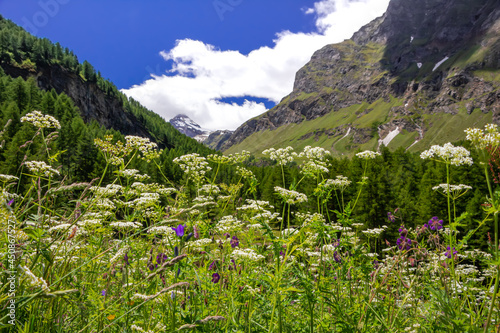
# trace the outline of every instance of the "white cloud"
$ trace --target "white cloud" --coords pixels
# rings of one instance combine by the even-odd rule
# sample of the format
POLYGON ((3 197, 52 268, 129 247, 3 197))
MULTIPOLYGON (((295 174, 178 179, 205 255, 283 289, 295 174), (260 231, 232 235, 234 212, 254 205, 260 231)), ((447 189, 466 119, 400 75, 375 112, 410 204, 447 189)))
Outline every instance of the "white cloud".
POLYGON ((122 91, 127 95, 132 97, 168 120, 180 113, 185 114, 206 129, 235 129, 245 121, 266 111, 265 104, 247 101, 241 105, 219 102, 220 98, 249 96, 267 99, 276 103, 292 91, 295 74, 303 65, 307 63, 314 52, 325 45, 339 42, 352 36, 359 28, 373 19, 383 14, 387 7, 389 0, 323 0, 315 3, 313 8, 304 10, 305 15, 316 15, 317 33, 292 33, 288 31, 277 32, 273 47, 262 47, 244 55, 238 51, 228 50, 222 51, 214 46, 190 39, 178 40, 174 48, 160 53, 164 59, 174 61, 170 73, 160 76, 153 76, 149 80, 122 91))

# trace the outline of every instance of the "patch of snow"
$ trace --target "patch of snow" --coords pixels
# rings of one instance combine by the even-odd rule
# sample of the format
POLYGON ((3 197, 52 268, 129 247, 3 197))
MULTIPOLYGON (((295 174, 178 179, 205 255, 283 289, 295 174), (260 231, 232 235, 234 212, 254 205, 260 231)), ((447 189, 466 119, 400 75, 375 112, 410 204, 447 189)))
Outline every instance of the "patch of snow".
POLYGON ((384 144, 382 145, 388 146, 388 145, 400 132, 399 127, 397 127, 397 128, 389 133, 383 140, 379 140, 379 143, 384 144))
POLYGON ((414 39, 413 35, 412 37, 411 35, 410 44, 411 44, 414 39))
POLYGON ((209 136, 213 131, 209 131, 202 134, 198 135, 193 138, 199 142, 204 142, 209 136))
POLYGON ((408 150, 414 145, 420 141, 418 140, 414 141, 408 148, 405 149, 408 150))
POLYGON ((349 135, 351 130, 351 127, 349 127, 345 135, 340 139, 338 140, 341 140, 349 135))
POLYGON ((447 60, 450 58, 447 55, 446 57, 437 63, 436 64, 433 69, 432 71, 434 71, 442 64, 447 60))
POLYGON ((422 63, 418 62, 420 63, 417 63, 417 67, 420 69, 422 67, 422 63))

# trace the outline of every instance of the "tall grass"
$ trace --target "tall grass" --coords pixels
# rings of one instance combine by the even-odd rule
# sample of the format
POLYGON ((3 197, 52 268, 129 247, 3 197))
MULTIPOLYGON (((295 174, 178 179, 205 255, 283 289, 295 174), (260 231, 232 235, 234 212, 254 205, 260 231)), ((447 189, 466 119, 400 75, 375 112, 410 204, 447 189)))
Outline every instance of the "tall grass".
MULTIPOLYGON (((114 179, 105 185, 104 176, 89 183, 67 184, 55 167, 57 153, 51 149, 49 128, 56 128, 57 121, 40 113, 24 119, 38 127, 46 145, 46 162, 24 161, 20 178, 1 174, 0 212, 2 236, 0 303, 1 329, 6 332, 269 332, 464 332, 495 331, 499 320, 497 292, 499 283, 497 219, 499 196, 491 187, 487 194, 486 219, 478 223, 477 229, 491 218, 496 222, 489 253, 466 247, 476 229, 462 235, 458 231, 462 217, 454 207, 468 186, 449 184, 449 175, 459 164, 469 164, 468 151, 450 145, 432 147, 421 155, 447 164, 447 179, 436 180, 437 189, 448 197, 448 217, 430 217, 428 222, 415 229, 399 228, 399 238, 387 239, 385 248, 376 248, 386 236, 386 226, 369 230, 351 216, 364 187, 371 180, 363 176, 357 185, 340 174, 334 179, 324 179, 328 167, 325 149, 307 147, 298 155, 288 148, 264 152, 283 166, 297 158, 302 160, 301 175, 316 184, 311 193, 298 193, 298 182, 277 187, 276 195, 285 203, 280 211, 256 197, 256 177, 242 165, 248 154, 202 157, 194 153, 174 160, 185 173, 184 183, 166 186, 150 182, 148 176, 129 168, 136 159, 143 159, 155 165, 159 153, 154 144, 142 138, 127 137, 125 142, 114 142, 110 136, 96 141, 107 162, 105 173, 114 169, 114 179), (214 184, 221 164, 234 164, 240 177, 237 184, 214 184), (344 202, 344 189, 357 187, 357 194, 352 201, 344 202), (31 186, 23 193, 16 193, 16 185, 26 178, 31 186), (314 202, 315 211, 301 211, 304 201, 314 202), (240 201, 242 183, 248 184, 247 200, 240 201), (327 205, 332 199, 338 203, 339 210, 330 212, 327 205), (14 317, 7 306, 15 303, 14 317)), ((484 132, 467 133, 484 157, 479 163, 487 163, 489 150, 497 148, 499 135, 496 128, 490 127, 484 132)), ((363 159, 364 172, 380 158, 376 152, 363 152, 354 157, 363 159)), ((398 213, 390 212, 386 224, 398 224, 398 213)), ((485 164, 485 181, 491 184, 485 164)))

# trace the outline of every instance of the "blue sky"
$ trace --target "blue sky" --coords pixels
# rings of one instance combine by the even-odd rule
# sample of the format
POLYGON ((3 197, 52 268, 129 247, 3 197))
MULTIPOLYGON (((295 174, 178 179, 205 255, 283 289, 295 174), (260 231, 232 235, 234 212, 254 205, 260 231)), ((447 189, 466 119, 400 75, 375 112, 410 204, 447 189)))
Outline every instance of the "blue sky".
POLYGON ((246 120, 267 110, 292 90, 294 73, 308 61, 314 51, 327 44, 349 39, 354 31, 385 11, 389 0, 153 0, 0 0, 0 13, 39 37, 45 37, 73 50, 81 61, 86 60, 127 94, 133 97, 168 120, 180 112, 186 114, 201 125, 210 129, 234 129, 246 120))

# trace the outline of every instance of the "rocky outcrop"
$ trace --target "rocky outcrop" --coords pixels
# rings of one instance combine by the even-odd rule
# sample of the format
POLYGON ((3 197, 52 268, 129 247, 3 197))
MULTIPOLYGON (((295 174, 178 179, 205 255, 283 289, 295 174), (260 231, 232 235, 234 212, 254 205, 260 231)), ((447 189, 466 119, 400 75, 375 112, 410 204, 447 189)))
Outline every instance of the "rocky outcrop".
POLYGON ((82 117, 85 122, 89 122, 94 119, 101 125, 107 128, 115 129, 125 135, 134 135, 153 139, 148 131, 145 127, 131 112, 127 112, 124 108, 121 99, 107 95, 94 83, 85 81, 81 77, 74 73, 70 72, 58 65, 44 66, 38 66, 37 70, 26 68, 15 67, 9 64, 2 63, 2 67, 5 73, 13 77, 21 77, 25 79, 32 77, 35 79, 39 87, 45 90, 49 90, 53 89, 58 93, 66 93, 74 102, 79 109, 82 117))
POLYGON ((221 147, 224 142, 232 135, 233 131, 227 130, 218 130, 213 132, 202 142, 210 148, 216 150, 221 150, 221 147))
MULTIPOLYGON (((388 101, 392 98, 404 99, 404 106, 389 110, 388 119, 377 119, 378 125, 390 132, 399 127, 408 131, 425 131, 425 125, 414 120, 426 113, 456 113, 463 107, 470 113, 476 109, 486 112, 492 112, 494 121, 500 120, 500 96, 499 83, 494 76, 483 75, 500 68, 500 7, 497 0, 422 0, 417 3, 411 0, 391 0, 386 13, 368 24, 355 33, 351 39, 338 44, 328 45, 315 52, 310 61, 297 72, 292 93, 286 97, 274 108, 240 126, 221 148, 225 150, 239 143, 254 133, 265 130, 273 130, 285 125, 311 120, 351 106, 378 101, 388 101)), ((352 128, 353 133, 358 133, 360 143, 380 133, 352 128)), ((346 124, 341 124, 339 128, 326 129, 324 134, 346 132, 346 124)))

